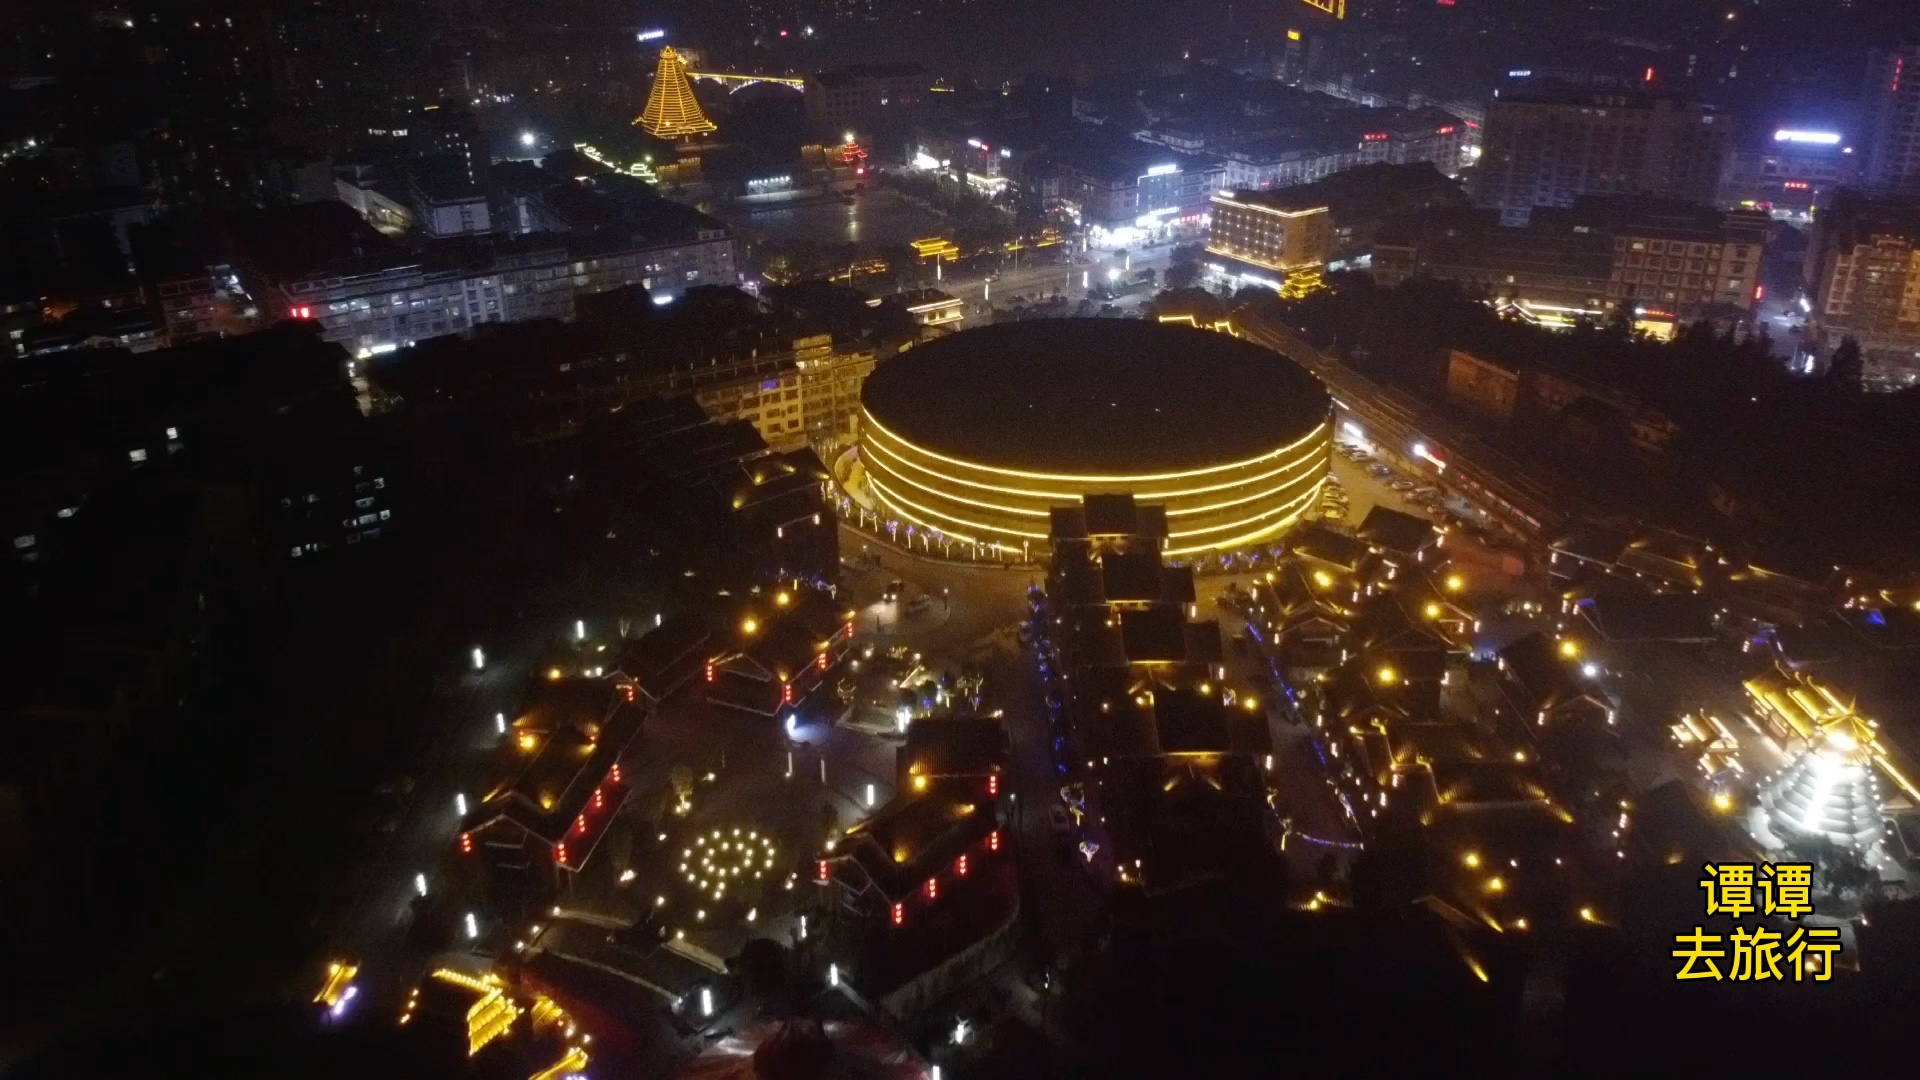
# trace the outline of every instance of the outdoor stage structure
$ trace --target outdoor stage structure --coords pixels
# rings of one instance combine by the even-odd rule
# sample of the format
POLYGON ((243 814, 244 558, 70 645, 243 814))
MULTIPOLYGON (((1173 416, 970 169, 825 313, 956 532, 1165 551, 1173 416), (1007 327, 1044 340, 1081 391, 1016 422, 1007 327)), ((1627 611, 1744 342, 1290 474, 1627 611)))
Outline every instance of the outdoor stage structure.
POLYGON ((1052 508, 1078 505, 1087 494, 1131 493, 1140 504, 1164 506, 1169 531, 1164 554, 1178 556, 1248 547, 1272 539, 1314 506, 1330 470, 1331 398, 1316 378, 1290 359, 1248 341, 1192 328, 1129 320, 1053 319, 1005 324, 967 331, 921 345, 878 366, 863 386, 859 456, 873 500, 906 540, 932 533, 928 550, 1031 559, 1046 551, 1052 508))

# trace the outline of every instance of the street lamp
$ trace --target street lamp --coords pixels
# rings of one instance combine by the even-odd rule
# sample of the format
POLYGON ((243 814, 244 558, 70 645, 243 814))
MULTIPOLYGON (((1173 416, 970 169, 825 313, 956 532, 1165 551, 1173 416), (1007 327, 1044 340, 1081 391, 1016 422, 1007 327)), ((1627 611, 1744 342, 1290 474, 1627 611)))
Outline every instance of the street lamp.
POLYGON ((476 914, 470 911, 465 914, 464 920, 466 933, 468 940, 473 940, 479 937, 476 914))
POLYGON ((471 649, 471 661, 473 670, 477 672, 485 669, 485 654, 483 648, 476 646, 471 649))
POLYGON ((420 897, 425 897, 428 893, 428 886, 426 876, 422 873, 416 873, 414 877, 415 890, 420 897))
POLYGON ((535 134, 529 131, 523 131, 520 135, 520 142, 523 147, 530 148, 534 146, 537 140, 535 134))

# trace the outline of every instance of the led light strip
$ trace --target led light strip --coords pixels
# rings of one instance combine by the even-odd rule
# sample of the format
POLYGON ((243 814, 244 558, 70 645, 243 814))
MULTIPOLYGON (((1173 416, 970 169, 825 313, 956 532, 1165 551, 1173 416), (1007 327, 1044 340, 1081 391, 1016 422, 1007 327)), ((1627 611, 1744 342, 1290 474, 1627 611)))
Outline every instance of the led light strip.
MULTIPOLYGON (((1316 447, 1278 469, 1254 477, 1197 490, 1210 491, 1243 487, 1287 472, 1296 474, 1275 487, 1237 498, 1197 507, 1167 508, 1169 518, 1209 513, 1279 495, 1303 481, 1311 479, 1313 466, 1319 464, 1323 451, 1316 447), (1305 474, 1299 475, 1304 464, 1305 474)), ((940 480, 1023 495, 1029 498, 1053 500, 1050 505, 1062 502, 1077 504, 1085 493, 1072 495, 1047 492, 1021 492, 996 486, 978 485, 924 467, 905 460, 876 440, 869 440, 862 445, 869 450, 879 450, 896 465, 902 465, 940 480)), ((1048 517, 1048 509, 1020 508, 973 499, 921 483, 895 467, 882 467, 877 470, 904 483, 940 498, 1022 517, 1048 517)), ((1168 496, 1135 494, 1136 501, 1161 504, 1168 496)), ((870 474, 883 463, 871 457, 866 463, 870 474)))
MULTIPOLYGON (((1305 505, 1318 496, 1324 486, 1324 480, 1306 493, 1275 508, 1236 522, 1169 535, 1169 541, 1252 524, 1268 517, 1279 516, 1272 523, 1227 541, 1167 550, 1166 555, 1178 555, 1236 547, 1265 537, 1296 520, 1305 505)), ((900 509, 906 507, 928 517, 951 521, 983 532, 1008 534, 1025 539, 1047 541, 1049 536, 1014 529, 998 528, 937 511, 903 498, 890 490, 869 473, 868 481, 899 514, 917 525, 967 542, 984 543, 974 538, 952 533, 941 527, 918 519, 900 509)))
MULTIPOLYGON (((1049 537, 1044 535, 991 526, 946 514, 923 507, 892 492, 869 472, 868 483, 899 511, 897 507, 907 507, 930 517, 956 522, 964 526, 986 532, 1009 533, 1023 538, 1047 541, 1049 537)), ((931 528, 944 533, 946 529, 931 525, 924 521, 914 521, 923 528, 931 528)), ((901 516, 912 520, 911 516, 901 511, 901 516)))
MULTIPOLYGON (((909 459, 877 438, 864 438, 859 445, 868 450, 877 450, 888 457, 893 457, 899 464, 939 480, 945 480, 987 492, 998 492, 1026 498, 1042 498, 1059 502, 1076 502, 1088 492, 1038 492, 1029 488, 1009 488, 1000 484, 984 484, 978 480, 964 479, 936 471, 909 459)), ((1330 460, 1332 452, 1325 443, 1311 448, 1305 454, 1288 461, 1278 469, 1271 469, 1253 477, 1243 477, 1218 484, 1209 484, 1200 488, 1189 488, 1175 492, 1133 492, 1133 497, 1140 502, 1169 502, 1208 492, 1219 492, 1273 478, 1298 468, 1303 460, 1309 465, 1324 453, 1330 460)), ((1324 420, 1320 425, 1304 436, 1277 450, 1272 454, 1284 454, 1328 428, 1324 420)), ((1095 479, 1091 477, 1080 477, 1091 484, 1129 484, 1130 479, 1095 479)), ((926 454, 942 461, 953 461, 938 454, 930 454, 908 442, 902 442, 902 446, 911 446, 920 454, 926 454)), ((1191 509, 1169 510, 1169 517, 1178 513, 1197 513, 1191 509)), ((967 469, 992 469, 986 465, 961 465, 967 469)), ((887 432, 888 438, 900 438, 891 432, 887 432)), ((1251 463, 1259 463, 1264 460, 1257 457, 1251 463)), ((926 491, 924 484, 913 484, 926 491)), ((989 505, 989 503, 975 503, 975 505, 989 505)), ((1233 505, 1233 503, 1219 503, 1219 505, 1233 505)), ((895 473, 899 474, 899 469, 895 469, 895 473)))
POLYGON ((1025 479, 1054 480, 1080 484, 1094 483, 1133 484, 1150 481, 1178 479, 1195 476, 1208 475, 1255 465, 1276 457, 1307 441, 1327 427, 1327 420, 1323 419, 1313 430, 1290 444, 1242 461, 1180 472, 1131 475, 1099 474, 1062 474, 1033 472, 980 464, 957 459, 928 450, 901 437, 873 418, 871 413, 863 404, 862 413, 865 422, 900 444, 932 458, 960 467, 1025 479))
MULTIPOLYGON (((1270 516, 1287 513, 1288 508, 1304 502, 1321 490, 1323 484, 1317 484, 1301 496, 1287 502, 1278 507, 1253 515, 1240 521, 1180 532, 1169 532, 1169 541, 1203 535, 1254 523, 1270 516)), ((1219 547, 1225 545, 1211 544, 1206 547, 1219 547)))

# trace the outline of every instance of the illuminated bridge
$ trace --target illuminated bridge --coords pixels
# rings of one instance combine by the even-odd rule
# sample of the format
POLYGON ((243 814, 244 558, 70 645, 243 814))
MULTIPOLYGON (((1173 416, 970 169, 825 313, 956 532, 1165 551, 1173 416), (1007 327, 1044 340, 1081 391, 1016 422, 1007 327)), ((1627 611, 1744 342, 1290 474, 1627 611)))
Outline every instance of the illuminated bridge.
POLYGON ((727 85, 731 94, 756 83, 769 83, 787 86, 805 92, 805 81, 803 77, 764 74, 687 71, 687 78, 694 80, 710 80, 727 85))
POLYGON ((1059 319, 1004 324, 964 332, 922 345, 877 367, 864 383, 859 454, 874 500, 894 519, 957 541, 1044 549, 1052 507, 1077 504, 1085 494, 1126 492, 1167 509, 1170 556, 1257 544, 1281 532, 1314 504, 1329 472, 1331 399, 1314 375, 1276 352, 1223 334, 1129 320, 1059 319))

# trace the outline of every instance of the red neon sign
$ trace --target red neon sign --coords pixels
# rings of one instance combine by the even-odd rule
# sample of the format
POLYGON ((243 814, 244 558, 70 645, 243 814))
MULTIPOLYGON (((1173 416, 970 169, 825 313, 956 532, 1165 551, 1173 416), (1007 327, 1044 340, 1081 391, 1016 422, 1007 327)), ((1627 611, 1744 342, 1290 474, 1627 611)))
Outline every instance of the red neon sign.
POLYGON ((565 842, 556 843, 555 854, 555 860, 557 864, 564 865, 567 863, 567 851, 565 842))
POLYGON ((1000 834, 998 829, 990 833, 988 840, 988 850, 994 852, 998 852, 1000 848, 1000 834))
POLYGON ((937 879, 933 878, 928 878, 924 886, 925 896, 930 900, 937 899, 938 893, 937 879))
POLYGON ((830 865, 828 860, 822 859, 817 861, 817 881, 823 884, 830 881, 830 865))
POLYGON ((904 926, 905 912, 904 903, 897 902, 892 905, 891 912, 891 919, 892 923, 895 927, 904 926))
POLYGON ((964 877, 968 874, 968 857, 963 854, 958 857, 955 865, 955 869, 957 876, 964 877))
POLYGON ((472 853, 473 847, 471 834, 463 831, 460 835, 460 849, 463 854, 468 854, 472 853))

